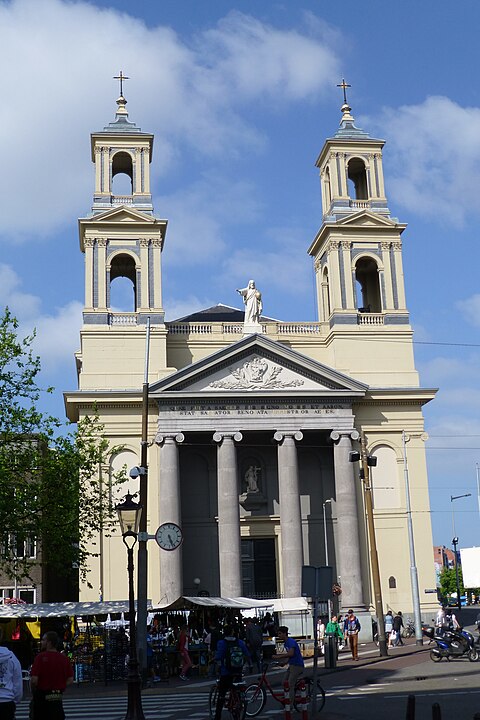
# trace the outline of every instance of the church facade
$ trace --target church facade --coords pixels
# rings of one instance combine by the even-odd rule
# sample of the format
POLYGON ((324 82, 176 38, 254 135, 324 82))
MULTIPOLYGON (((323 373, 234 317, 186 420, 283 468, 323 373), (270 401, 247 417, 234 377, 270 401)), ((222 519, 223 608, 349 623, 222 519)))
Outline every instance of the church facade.
MULTIPOLYGON (((301 594, 301 566, 331 564, 341 589, 340 608, 373 609, 373 594, 363 486, 357 464, 349 461, 362 434, 378 465, 372 469, 374 516, 384 608, 413 612, 402 433, 406 432, 411 504, 422 612, 430 611, 437 597, 425 591, 435 588, 422 406, 434 398, 435 390, 421 388, 414 362, 412 335, 405 295, 402 262, 402 234, 406 226, 391 216, 385 192, 382 150, 384 142, 357 128, 346 101, 338 131, 326 141, 317 161, 321 180, 323 215, 321 227, 307 249, 314 265, 319 316, 317 322, 282 322, 261 316, 261 293, 249 285, 242 294, 255 290, 246 325, 243 311, 221 305, 166 323, 162 297, 162 254, 168 222, 154 216, 150 184, 153 137, 129 121, 124 97, 119 96, 115 120, 90 138, 96 178, 91 216, 79 219, 80 248, 85 258, 85 306, 77 360, 78 390, 65 393, 67 415, 73 422, 90 413, 95 406, 111 443, 124 448, 102 472, 104 482, 113 468, 139 466, 147 325, 150 337, 148 405, 148 532, 153 535, 161 523, 174 522, 182 529, 183 543, 171 552, 149 542, 148 596, 156 607, 167 605, 182 595, 296 597, 301 594), (119 313, 111 310, 110 285, 118 276, 130 279, 136 304, 133 313, 119 313), (113 194, 113 178, 118 174, 128 175, 132 191, 122 196, 113 194)), ((125 553, 120 535, 102 538, 100 556, 93 561, 89 582, 81 591, 81 600, 124 599, 126 591, 125 553)), ((130 492, 139 489, 131 480, 130 492)))

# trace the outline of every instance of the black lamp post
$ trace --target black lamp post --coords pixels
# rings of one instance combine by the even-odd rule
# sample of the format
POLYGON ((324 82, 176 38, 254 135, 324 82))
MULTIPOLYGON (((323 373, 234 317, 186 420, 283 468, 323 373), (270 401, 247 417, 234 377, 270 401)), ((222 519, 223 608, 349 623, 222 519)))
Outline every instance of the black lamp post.
POLYGON ((461 605, 460 586, 459 579, 458 562, 457 547, 459 540, 458 536, 454 536, 452 540, 452 544, 454 548, 455 571, 456 581, 457 603, 458 610, 461 612, 461 605))
POLYGON ((131 493, 127 494, 124 502, 116 506, 118 516, 120 524, 123 542, 127 548, 128 566, 130 634, 129 641, 129 656, 127 685, 128 695, 127 712, 124 720, 145 720, 142 706, 141 693, 141 678, 139 673, 136 640, 134 581, 133 549, 137 541, 138 532, 142 508, 140 504, 133 501, 131 493))

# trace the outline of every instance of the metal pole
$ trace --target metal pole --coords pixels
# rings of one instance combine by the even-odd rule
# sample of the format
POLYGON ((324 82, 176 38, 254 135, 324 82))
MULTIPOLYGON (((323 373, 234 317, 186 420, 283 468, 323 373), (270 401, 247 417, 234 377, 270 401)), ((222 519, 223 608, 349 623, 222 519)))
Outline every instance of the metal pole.
POLYGON ((373 513, 373 508, 370 478, 370 470, 367 459, 367 454, 365 436, 362 430, 361 437, 361 457, 364 476, 364 491, 369 533, 371 563, 376 615, 377 615, 379 647, 381 656, 388 656, 383 610, 383 605, 376 540, 373 513))
POLYGON ((414 612, 416 645, 423 645, 423 639, 421 618, 418 576, 415 557, 414 538, 410 496, 406 444, 406 435, 404 430, 402 433, 403 449, 404 470, 406 497, 406 507, 410 557, 410 570, 412 597, 414 612))
MULTIPOLYGON (((318 661, 318 598, 315 594, 314 601, 314 614, 313 618, 314 628, 314 646, 313 669, 312 677, 313 685, 311 703, 311 712, 313 718, 316 714, 317 708, 317 693, 318 661)), ((317 577, 315 577, 315 587, 317 587, 317 577)))
POLYGON ((458 539, 455 535, 452 541, 454 547, 455 563, 456 588, 457 594, 457 606, 460 613, 461 611, 461 605, 460 586, 459 581, 458 560, 457 549, 458 539))
POLYGON ((145 720, 142 706, 141 693, 141 681, 138 664, 136 638, 135 617, 134 580, 133 548, 126 543, 124 538, 125 545, 127 546, 128 566, 129 600, 129 630, 130 634, 129 641, 129 656, 127 686, 127 712, 125 716, 125 720, 145 720))
MULTIPOLYGON (((328 499, 323 502, 323 516, 324 532, 325 554, 325 565, 327 566, 329 565, 328 542, 327 532, 326 517, 326 504, 331 503, 332 499, 328 499)), ((332 616, 332 602, 329 597, 327 601, 328 607, 328 617, 330 623, 332 616)))
POLYGON ((104 544, 103 521, 103 472, 102 464, 99 462, 99 492, 100 512, 99 535, 99 601, 102 602, 104 594, 104 544))
POLYGON ((478 463, 476 463, 476 467, 477 485, 477 499, 479 511, 479 516, 480 514, 480 467, 478 463))
MULTIPOLYGON (((137 592, 138 603, 137 610, 137 620, 138 624, 137 641, 139 663, 142 676, 146 678, 147 662, 147 603, 148 581, 148 560, 147 539, 141 539, 138 546, 138 563, 137 592)), ((145 370, 142 392, 142 425, 140 466, 145 469, 145 473, 140 475, 139 490, 139 503, 143 509, 140 520, 139 533, 145 537, 147 530, 148 473, 147 459, 148 439, 148 391, 149 387, 148 380, 150 333, 150 318, 147 317, 146 332, 145 370)))

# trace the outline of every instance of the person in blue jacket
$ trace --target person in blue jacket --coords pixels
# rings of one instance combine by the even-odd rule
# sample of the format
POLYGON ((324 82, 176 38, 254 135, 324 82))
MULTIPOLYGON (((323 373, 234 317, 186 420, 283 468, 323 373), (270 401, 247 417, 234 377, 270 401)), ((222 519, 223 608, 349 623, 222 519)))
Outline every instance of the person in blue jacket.
POLYGON ((246 661, 250 663, 251 657, 246 645, 242 640, 236 637, 231 626, 224 626, 224 638, 218 641, 215 660, 219 666, 219 670, 220 678, 218 684, 218 694, 215 715, 215 720, 221 720, 222 711, 227 690, 231 688, 234 682, 240 681, 242 677, 243 665, 246 661))

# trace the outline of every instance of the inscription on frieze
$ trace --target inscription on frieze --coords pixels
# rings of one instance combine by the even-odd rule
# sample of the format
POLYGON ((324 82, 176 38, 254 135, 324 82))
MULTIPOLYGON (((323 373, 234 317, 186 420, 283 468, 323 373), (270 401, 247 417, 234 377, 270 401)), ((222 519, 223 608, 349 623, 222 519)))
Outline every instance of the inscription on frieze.
POLYGON ((213 403, 203 404, 189 403, 161 405, 159 412, 160 416, 169 416, 173 414, 180 417, 196 417, 200 418, 228 416, 234 417, 263 416, 270 416, 274 417, 298 415, 311 417, 324 415, 340 415, 347 409, 340 404, 302 402, 285 404, 279 403, 265 403, 260 402, 247 404, 223 403, 213 403))

